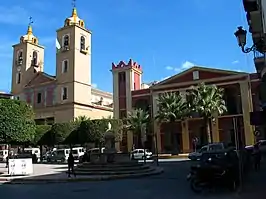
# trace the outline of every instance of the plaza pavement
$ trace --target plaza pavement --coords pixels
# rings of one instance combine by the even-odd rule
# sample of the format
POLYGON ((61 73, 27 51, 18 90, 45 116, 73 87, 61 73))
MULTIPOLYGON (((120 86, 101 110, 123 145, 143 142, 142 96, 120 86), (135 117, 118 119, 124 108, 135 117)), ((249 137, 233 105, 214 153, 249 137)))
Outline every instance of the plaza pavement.
MULTIPOLYGON (((191 162, 187 161, 178 161, 164 162, 160 162, 160 167, 163 167, 165 173, 159 175, 136 179, 128 179, 109 181, 84 182, 52 184, 14 184, 16 185, 8 184, 4 184, 0 185, 0 195, 12 199, 22 198, 33 199, 47 199, 45 198, 54 199, 58 198, 67 199, 72 199, 78 197, 88 197, 96 199, 104 199, 108 198, 113 199, 125 199, 123 198, 132 199, 138 198, 145 199, 192 199, 201 199, 205 198, 214 199, 248 199, 252 198, 261 199, 265 199, 264 188, 266 176, 266 168, 265 163, 259 173, 253 173, 248 181, 251 181, 244 186, 242 195, 235 193, 226 192, 208 193, 197 195, 190 190, 189 184, 186 180, 186 176, 188 173, 190 168, 191 162)), ((58 172, 64 165, 39 165, 39 169, 43 171, 58 172)))

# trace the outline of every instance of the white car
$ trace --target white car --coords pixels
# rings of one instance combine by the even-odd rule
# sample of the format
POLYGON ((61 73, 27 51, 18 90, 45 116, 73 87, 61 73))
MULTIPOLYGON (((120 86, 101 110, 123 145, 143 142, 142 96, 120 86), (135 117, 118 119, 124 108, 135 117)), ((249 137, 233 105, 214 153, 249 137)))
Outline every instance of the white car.
POLYGON ((132 151, 130 157, 131 159, 135 159, 137 160, 141 159, 145 159, 145 156, 147 160, 148 159, 152 158, 152 152, 150 152, 146 149, 145 148, 145 152, 144 154, 144 149, 136 149, 132 151))

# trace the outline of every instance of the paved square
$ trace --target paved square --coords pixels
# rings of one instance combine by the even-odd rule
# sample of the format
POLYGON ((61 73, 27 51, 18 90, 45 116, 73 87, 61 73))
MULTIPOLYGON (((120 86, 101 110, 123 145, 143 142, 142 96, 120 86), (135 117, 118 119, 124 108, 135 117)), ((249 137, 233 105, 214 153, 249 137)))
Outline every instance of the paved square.
MULTIPOLYGON (((148 177, 145 178, 108 181, 84 182, 80 183, 68 183, 52 184, 12 185, 4 184, 0 185, 0 192, 1 196, 5 196, 9 199, 25 198, 30 199, 56 199, 60 198, 65 199, 71 199, 80 197, 84 197, 96 199, 104 199, 108 198, 113 199, 134 199, 138 198, 143 199, 199 199, 207 198, 214 199, 235 199, 239 198, 244 199, 252 198, 254 196, 250 194, 242 195, 242 198, 235 193, 223 193, 213 194, 195 195, 190 189, 189 184, 186 180, 186 176, 189 171, 190 162, 167 162, 159 164, 164 168, 165 172, 161 175, 148 177)), ((41 167, 48 169, 49 168, 55 171, 60 165, 46 165, 41 167)), ((265 198, 256 197, 256 199, 263 199, 265 198)))

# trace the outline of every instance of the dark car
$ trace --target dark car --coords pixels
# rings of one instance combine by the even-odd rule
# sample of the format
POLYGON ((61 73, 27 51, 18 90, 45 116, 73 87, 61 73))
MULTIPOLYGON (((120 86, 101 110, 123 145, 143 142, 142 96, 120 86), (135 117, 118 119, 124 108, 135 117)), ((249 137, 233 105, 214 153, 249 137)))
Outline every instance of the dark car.
POLYGON ((200 160, 203 153, 206 153, 219 151, 225 149, 227 147, 224 143, 220 142, 222 143, 213 143, 203 146, 200 150, 193 152, 189 154, 188 158, 195 161, 196 160, 200 160))

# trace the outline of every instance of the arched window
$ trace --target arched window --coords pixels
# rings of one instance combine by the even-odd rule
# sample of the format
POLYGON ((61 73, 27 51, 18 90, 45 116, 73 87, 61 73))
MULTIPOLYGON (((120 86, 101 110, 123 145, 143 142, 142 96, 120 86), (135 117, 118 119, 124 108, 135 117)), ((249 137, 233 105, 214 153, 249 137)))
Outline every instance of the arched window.
POLYGON ((18 52, 18 58, 17 56, 18 65, 21 65, 23 60, 23 51, 21 50, 19 51, 18 52))
POLYGON ((80 49, 81 51, 85 51, 85 37, 83 36, 81 36, 80 41, 80 49))
POLYGON ((35 66, 37 66, 38 54, 36 51, 33 51, 32 65, 35 66))
POLYGON ((63 44, 64 48, 68 48, 69 46, 69 35, 65 35, 63 38, 63 44))

